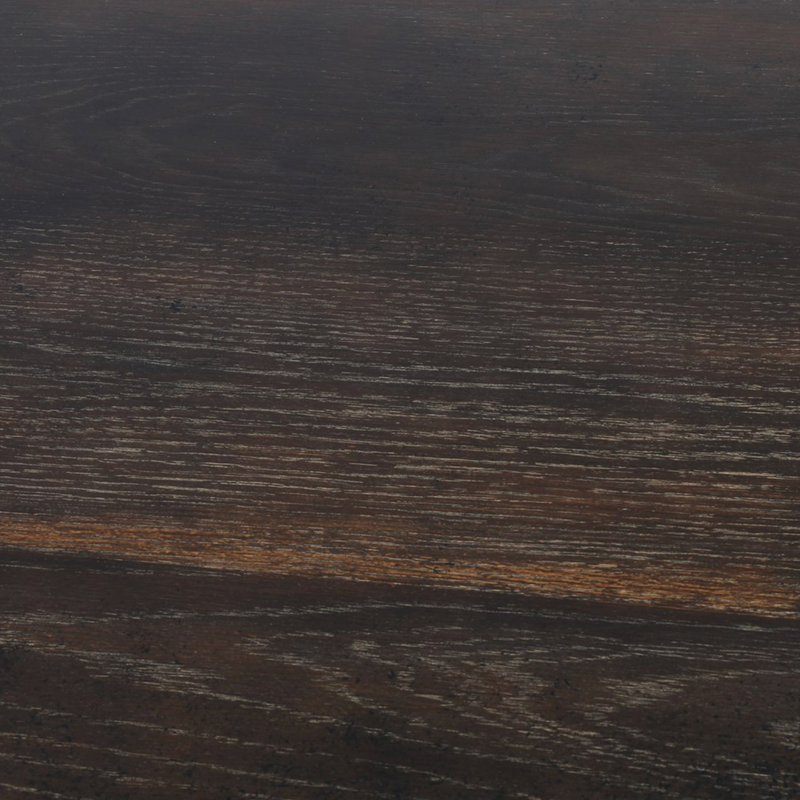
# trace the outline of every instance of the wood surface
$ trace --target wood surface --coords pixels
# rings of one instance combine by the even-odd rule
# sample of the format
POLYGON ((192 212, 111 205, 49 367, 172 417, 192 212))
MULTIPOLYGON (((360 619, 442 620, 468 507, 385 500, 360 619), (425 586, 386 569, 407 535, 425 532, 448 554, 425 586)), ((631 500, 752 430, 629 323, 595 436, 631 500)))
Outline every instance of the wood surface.
POLYGON ((774 0, 3 0, 0 10, 0 798, 147 799, 530 798, 534 800, 788 800, 800 796, 800 368, 800 4, 774 0))

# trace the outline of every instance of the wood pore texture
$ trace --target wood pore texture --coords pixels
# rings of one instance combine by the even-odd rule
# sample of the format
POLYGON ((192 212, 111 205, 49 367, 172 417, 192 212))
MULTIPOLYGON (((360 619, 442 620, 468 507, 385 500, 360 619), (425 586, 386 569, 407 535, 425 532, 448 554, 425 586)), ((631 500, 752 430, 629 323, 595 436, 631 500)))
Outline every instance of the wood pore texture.
POLYGON ((0 24, 0 799, 82 800, 378 800, 789 800, 800 796, 800 404, 800 3, 765 0, 2 0, 0 24))

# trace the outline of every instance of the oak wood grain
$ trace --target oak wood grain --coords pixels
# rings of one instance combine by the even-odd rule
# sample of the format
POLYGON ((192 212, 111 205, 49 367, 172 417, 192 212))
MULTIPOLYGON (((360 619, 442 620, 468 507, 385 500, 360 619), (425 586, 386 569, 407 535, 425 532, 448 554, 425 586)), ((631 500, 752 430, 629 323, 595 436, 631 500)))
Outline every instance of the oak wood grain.
POLYGON ((0 797, 275 797, 790 798, 797 795, 798 706, 800 287, 800 7, 782 1, 363 0, 4 0, 0 17, 0 797))
POLYGON ((800 689, 797 678, 800 638, 796 623, 720 612, 674 611, 501 593, 216 571, 21 553, 7 553, 0 568, 4 631, 0 659, 0 785, 8 797, 43 796, 118 798, 235 797, 300 798, 644 798, 795 797, 799 790, 798 761, 800 689))

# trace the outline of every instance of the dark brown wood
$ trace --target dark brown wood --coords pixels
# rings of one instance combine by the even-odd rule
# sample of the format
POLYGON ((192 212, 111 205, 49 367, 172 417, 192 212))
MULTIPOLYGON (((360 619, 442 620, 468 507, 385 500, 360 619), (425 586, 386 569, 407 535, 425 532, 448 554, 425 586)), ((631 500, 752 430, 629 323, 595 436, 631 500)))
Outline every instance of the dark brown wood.
POLYGON ((543 599, 527 593, 520 595, 362 582, 271 576, 17 553, 6 557, 0 574, 4 621, 0 784, 11 798, 31 794, 110 798, 243 797, 493 798, 792 797, 800 790, 797 767, 800 638, 794 623, 750 616, 543 599))
POLYGON ((210 798, 790 798, 798 796, 799 448, 800 7, 777 0, 626 2, 354 0, 4 0, 0 19, 0 798, 210 798))

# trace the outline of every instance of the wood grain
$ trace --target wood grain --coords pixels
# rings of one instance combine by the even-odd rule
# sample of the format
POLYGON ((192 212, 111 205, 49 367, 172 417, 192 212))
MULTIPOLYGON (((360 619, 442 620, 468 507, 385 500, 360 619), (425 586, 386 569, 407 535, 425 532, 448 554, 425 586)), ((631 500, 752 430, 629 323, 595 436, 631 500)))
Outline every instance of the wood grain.
POLYGON ((780 0, 630 2, 531 0, 338 0, 5 0, 0 11, 0 510, 0 797, 278 797, 792 798, 797 790, 797 618, 800 607, 799 425, 800 7, 780 0))
POLYGON ((292 578, 16 553, 3 559, 1 591, 4 609, 0 746, 0 784, 10 797, 174 798, 178 797, 367 798, 642 798, 795 797, 800 788, 797 768, 800 636, 794 623, 731 614, 665 611, 588 602, 548 601, 532 596, 306 578, 292 578))

